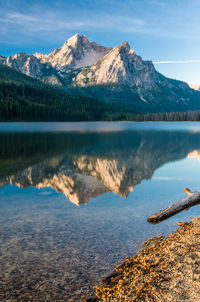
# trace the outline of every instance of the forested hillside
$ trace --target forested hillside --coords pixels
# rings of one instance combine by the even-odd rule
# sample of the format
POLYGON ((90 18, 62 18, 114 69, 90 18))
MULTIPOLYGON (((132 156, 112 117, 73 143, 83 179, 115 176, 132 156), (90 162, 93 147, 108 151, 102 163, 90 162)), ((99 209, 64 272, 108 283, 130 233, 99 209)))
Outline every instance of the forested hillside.
POLYGON ((38 80, 34 79, 12 69, 4 65, 0 64, 0 121, 55 121, 96 120, 104 119, 107 114, 111 109, 104 104, 94 99, 89 98, 76 95, 71 95, 60 89, 44 84, 38 80))

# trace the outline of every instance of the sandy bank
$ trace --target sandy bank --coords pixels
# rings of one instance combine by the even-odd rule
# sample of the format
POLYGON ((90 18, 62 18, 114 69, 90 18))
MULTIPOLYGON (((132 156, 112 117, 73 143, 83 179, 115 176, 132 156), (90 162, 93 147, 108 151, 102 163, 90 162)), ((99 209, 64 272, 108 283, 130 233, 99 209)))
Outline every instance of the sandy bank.
POLYGON ((142 301, 177 302, 190 301, 195 302, 200 301, 200 217, 192 219, 191 223, 177 223, 180 227, 172 234, 166 237, 155 237, 145 242, 140 252, 132 258, 127 258, 121 265, 116 267, 112 275, 104 280, 100 287, 96 287, 97 301, 142 301))

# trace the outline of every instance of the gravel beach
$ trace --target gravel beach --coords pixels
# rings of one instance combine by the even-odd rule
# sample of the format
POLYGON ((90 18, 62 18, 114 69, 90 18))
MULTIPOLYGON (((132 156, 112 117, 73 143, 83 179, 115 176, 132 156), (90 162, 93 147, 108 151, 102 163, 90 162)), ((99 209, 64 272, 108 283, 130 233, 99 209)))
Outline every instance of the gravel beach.
POLYGON ((164 237, 162 236, 155 237, 146 241, 139 252, 133 258, 126 258, 122 264, 116 267, 112 275, 103 280, 101 285, 96 288, 97 301, 143 301, 148 302, 152 301, 161 302, 183 302, 187 301, 195 302, 200 301, 200 217, 195 217, 188 223, 177 222, 178 227, 176 231, 164 237))

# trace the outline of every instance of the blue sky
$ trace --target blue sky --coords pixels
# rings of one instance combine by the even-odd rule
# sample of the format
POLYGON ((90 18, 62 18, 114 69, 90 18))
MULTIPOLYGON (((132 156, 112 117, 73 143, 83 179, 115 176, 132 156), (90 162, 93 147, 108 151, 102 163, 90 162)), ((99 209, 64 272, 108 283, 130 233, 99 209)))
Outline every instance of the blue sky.
POLYGON ((190 83, 200 83, 200 0, 83 0, 60 0, 56 1, 48 0, 4 0, 0 2, 0 54, 5 56, 12 55, 20 51, 29 53, 33 53, 37 51, 47 53, 64 44, 65 40, 76 33, 86 34, 90 41, 95 41, 103 45, 114 47, 124 41, 128 41, 130 45, 142 58, 158 62, 155 66, 158 71, 170 77, 186 81, 190 83))

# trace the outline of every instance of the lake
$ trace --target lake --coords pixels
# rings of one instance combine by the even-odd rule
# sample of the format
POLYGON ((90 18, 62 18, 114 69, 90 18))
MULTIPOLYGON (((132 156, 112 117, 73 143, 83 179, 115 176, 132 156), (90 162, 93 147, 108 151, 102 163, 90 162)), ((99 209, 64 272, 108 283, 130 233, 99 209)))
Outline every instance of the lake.
POLYGON ((177 221, 189 221, 191 217, 199 215, 200 207, 196 206, 154 226, 146 222, 149 216, 185 196, 183 189, 187 187, 194 191, 200 189, 200 123, 149 123, 137 123, 125 122, 101 123, 0 123, 0 301, 81 301, 81 296, 88 297, 94 293, 92 287, 98 284, 102 278, 110 274, 116 265, 122 262, 124 256, 132 256, 137 252, 142 242, 148 238, 160 234, 165 234, 175 230, 177 221))

